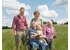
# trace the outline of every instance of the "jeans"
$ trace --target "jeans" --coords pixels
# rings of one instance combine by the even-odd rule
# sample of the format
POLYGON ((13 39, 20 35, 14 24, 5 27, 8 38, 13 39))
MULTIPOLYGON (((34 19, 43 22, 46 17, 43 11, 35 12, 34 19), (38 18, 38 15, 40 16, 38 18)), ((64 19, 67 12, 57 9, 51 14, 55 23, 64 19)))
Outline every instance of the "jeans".
POLYGON ((41 50, 45 50, 46 49, 46 45, 43 43, 39 43, 39 44, 35 42, 30 42, 31 46, 32 46, 32 50, 37 50, 40 44, 41 50))
POLYGON ((52 40, 46 40, 46 41, 48 45, 48 49, 51 50, 52 50, 52 40))

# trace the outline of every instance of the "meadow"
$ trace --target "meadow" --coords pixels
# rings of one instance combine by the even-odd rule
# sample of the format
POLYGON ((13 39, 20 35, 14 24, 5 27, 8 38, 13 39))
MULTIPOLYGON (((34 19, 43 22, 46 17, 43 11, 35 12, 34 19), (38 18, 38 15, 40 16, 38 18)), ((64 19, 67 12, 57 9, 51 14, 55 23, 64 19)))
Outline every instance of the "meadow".
MULTIPOLYGON (((56 33, 56 37, 53 41, 53 50, 68 50, 68 26, 66 25, 56 25, 54 26, 56 30, 57 35, 56 33)), ((2 29, 2 50, 14 50, 15 45, 15 41, 14 36, 12 30, 13 29, 2 29)), ((20 50, 24 50, 24 45, 23 47, 22 42, 19 48, 20 50)))

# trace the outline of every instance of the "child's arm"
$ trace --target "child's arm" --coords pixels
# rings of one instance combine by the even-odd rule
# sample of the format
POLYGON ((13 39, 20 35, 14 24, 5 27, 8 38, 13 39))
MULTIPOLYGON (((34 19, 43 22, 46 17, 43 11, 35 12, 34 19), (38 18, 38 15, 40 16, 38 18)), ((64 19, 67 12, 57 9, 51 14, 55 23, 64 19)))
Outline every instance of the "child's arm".
POLYGON ((56 31, 54 27, 53 30, 54 31, 53 34, 53 38, 57 37, 56 36, 56 31))

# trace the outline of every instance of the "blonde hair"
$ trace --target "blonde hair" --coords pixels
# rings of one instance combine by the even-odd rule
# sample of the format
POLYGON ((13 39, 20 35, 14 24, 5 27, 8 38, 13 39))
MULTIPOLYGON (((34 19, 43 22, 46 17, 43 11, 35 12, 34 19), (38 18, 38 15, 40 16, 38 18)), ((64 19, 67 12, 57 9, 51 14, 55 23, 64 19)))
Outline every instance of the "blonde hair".
POLYGON ((52 21, 47 21, 47 25, 49 23, 52 25, 53 24, 52 21))

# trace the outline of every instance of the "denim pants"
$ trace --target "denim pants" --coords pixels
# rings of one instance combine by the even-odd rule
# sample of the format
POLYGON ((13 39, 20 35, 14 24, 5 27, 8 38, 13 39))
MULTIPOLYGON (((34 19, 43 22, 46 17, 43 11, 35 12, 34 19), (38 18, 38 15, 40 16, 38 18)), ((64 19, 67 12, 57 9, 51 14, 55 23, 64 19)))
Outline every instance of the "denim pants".
POLYGON ((37 50, 40 44, 41 50, 45 50, 46 49, 46 45, 43 43, 41 43, 37 42, 39 43, 34 42, 30 42, 30 43, 32 46, 32 50, 37 50))
POLYGON ((48 44, 48 48, 46 49, 52 50, 52 40, 46 40, 47 44, 48 44))
POLYGON ((43 43, 39 43, 41 48, 41 50, 46 50, 47 45, 43 43))

